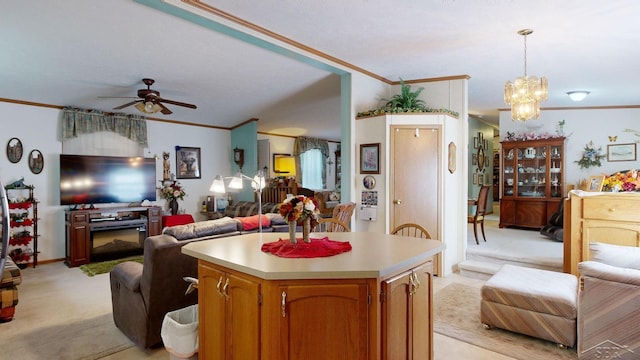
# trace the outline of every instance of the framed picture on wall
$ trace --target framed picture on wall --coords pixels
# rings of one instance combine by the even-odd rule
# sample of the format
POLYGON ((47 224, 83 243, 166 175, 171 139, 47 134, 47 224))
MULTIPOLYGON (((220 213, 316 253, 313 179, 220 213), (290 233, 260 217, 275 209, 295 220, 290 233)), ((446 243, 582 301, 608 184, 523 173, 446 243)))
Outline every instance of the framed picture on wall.
POLYGON ((176 154, 176 179, 201 179, 201 169, 200 148, 192 147, 185 147, 175 146, 176 154))
POLYGON ((376 143, 372 144, 360 144, 360 174, 380 174, 380 143, 376 143))
POLYGON ((629 143, 627 144, 613 144, 607 145, 607 161, 611 162, 620 161, 636 161, 636 143, 629 143))

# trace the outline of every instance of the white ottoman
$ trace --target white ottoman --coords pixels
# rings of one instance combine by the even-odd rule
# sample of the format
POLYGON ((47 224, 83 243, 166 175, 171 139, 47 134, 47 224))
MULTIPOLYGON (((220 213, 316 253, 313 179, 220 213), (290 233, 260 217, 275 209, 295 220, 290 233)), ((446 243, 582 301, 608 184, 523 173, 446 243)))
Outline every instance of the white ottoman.
POLYGON ((506 264, 484 284, 481 290, 481 322, 488 327, 495 327, 551 341, 561 345, 570 347, 574 346, 576 339, 576 329, 578 280, 576 276, 569 274, 531 268, 522 267, 506 264))

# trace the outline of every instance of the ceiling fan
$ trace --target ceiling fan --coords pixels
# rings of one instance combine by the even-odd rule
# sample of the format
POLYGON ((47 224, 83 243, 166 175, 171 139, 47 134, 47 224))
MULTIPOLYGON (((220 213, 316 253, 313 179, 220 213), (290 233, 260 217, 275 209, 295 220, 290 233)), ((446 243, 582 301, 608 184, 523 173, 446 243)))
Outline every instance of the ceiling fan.
POLYGON ((149 114, 160 112, 165 115, 172 114, 172 111, 166 107, 163 103, 175 105, 189 108, 196 109, 196 105, 176 101, 162 98, 161 99, 159 91, 150 89, 150 86, 154 84, 155 80, 148 78, 141 79, 146 86, 147 84, 147 89, 140 89, 137 91, 138 99, 114 108, 114 110, 119 110, 135 104, 135 107, 141 112, 149 114))

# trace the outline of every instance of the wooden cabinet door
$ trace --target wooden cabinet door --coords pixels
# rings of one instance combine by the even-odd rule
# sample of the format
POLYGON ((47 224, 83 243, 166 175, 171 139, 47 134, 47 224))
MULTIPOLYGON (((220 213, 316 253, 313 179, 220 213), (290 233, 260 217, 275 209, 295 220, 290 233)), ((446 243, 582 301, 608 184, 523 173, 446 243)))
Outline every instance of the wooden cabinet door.
POLYGON ((411 354, 410 359, 433 359, 433 313, 432 294, 433 264, 429 262, 413 270, 416 284, 411 304, 412 309, 411 326, 411 335, 412 339, 411 344, 411 354))
POLYGON ((228 274, 227 277, 229 286, 223 290, 225 294, 225 322, 226 355, 225 359, 248 360, 256 360, 260 359, 260 306, 259 302, 260 292, 260 284, 245 278, 237 274, 228 274))
POLYGON ((353 284, 292 285, 280 287, 281 304, 280 341, 282 351, 280 359, 288 359, 292 360, 303 359, 307 360, 344 359, 368 359, 368 345, 369 337, 374 335, 369 333, 368 286, 364 284, 353 284), (305 341, 298 340, 305 337, 305 341))
POLYGON ((260 336, 260 313, 259 308, 260 284, 233 273, 226 272, 213 266, 200 263, 198 272, 199 284, 198 292, 199 312, 199 355, 201 359, 220 359, 256 360, 260 358, 259 352, 260 336))
POLYGON ((433 325, 432 312, 432 276, 433 262, 428 263, 383 282, 381 288, 384 295, 382 306, 382 359, 433 359, 432 334, 433 325))
POLYGON ((162 212, 161 208, 157 207, 150 207, 148 210, 148 219, 147 232, 147 236, 152 236, 161 234, 162 230, 162 212))
POLYGON ((383 295, 382 304, 382 359, 409 359, 410 337, 411 300, 409 294, 410 278, 412 272, 407 272, 393 278, 383 281, 381 287, 383 295))
POLYGON ((199 285, 198 289, 199 331, 199 359, 226 359, 225 306, 225 299, 223 293, 219 290, 223 286, 225 279, 225 273, 211 266, 200 263, 198 269, 198 273, 199 285))

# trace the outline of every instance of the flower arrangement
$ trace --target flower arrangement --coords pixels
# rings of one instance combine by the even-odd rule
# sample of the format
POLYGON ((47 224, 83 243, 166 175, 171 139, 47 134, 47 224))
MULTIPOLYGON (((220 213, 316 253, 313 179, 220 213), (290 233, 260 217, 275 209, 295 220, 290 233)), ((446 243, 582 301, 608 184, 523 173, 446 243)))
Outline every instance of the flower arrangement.
POLYGON ((181 186, 179 182, 173 182, 169 184, 164 184, 162 188, 160 188, 160 193, 161 197, 169 201, 174 200, 182 200, 186 194, 183 187, 181 186))
POLYGON ((627 192, 640 190, 640 180, 638 177, 638 171, 634 169, 624 172, 618 172, 609 176, 606 176, 603 182, 603 190, 606 191, 620 192, 621 191, 627 192))
POLYGON ((602 166, 601 160, 606 156, 601 153, 602 148, 600 146, 597 150, 591 140, 585 147, 581 159, 574 162, 579 164, 581 169, 586 168, 593 166, 598 166, 598 167, 602 166))
POLYGON ((320 214, 316 200, 312 198, 300 195, 284 200, 279 207, 279 213, 288 223, 294 222, 301 225, 305 219, 310 219, 311 227, 312 229, 316 224, 320 217, 320 214))

